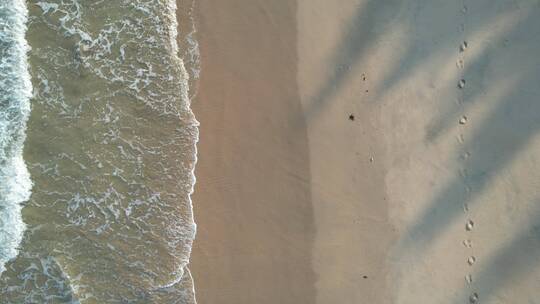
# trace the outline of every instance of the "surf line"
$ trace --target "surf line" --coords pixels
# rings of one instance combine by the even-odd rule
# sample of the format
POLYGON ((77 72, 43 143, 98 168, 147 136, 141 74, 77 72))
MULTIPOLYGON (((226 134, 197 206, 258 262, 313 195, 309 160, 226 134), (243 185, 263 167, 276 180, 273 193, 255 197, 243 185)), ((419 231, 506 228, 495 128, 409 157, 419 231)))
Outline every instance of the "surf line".
POLYGON ((23 146, 26 136, 26 125, 30 112, 30 99, 32 95, 32 86, 28 66, 27 54, 30 49, 25 38, 27 29, 28 12, 25 0, 5 0, 0 3, 0 52, 3 59, 0 63, 0 214, 0 275, 5 269, 5 264, 16 257, 18 253, 18 248, 22 240, 25 227, 22 217, 22 203, 28 200, 30 196, 32 184, 29 173, 23 159, 23 146))

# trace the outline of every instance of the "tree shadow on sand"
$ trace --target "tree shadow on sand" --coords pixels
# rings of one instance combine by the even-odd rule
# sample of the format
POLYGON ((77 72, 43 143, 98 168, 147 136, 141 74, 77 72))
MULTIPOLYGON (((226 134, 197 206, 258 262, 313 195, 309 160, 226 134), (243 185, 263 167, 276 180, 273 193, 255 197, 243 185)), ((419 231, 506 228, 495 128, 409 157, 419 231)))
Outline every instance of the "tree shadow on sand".
MULTIPOLYGON (((463 299, 469 299, 475 292, 481 302, 485 303, 494 297, 502 290, 510 284, 519 284, 519 279, 524 279, 537 269, 531 266, 540 264, 540 224, 536 224, 523 230, 507 243, 500 247, 485 263, 481 263, 481 269, 477 274, 473 274, 471 288, 461 290, 457 297, 456 304, 463 303, 463 299)), ((510 303, 518 299, 504 299, 510 303)))
MULTIPOLYGON (((411 42, 399 50, 399 58, 396 64, 390 67, 386 77, 374 84, 375 88, 372 98, 375 102, 387 101, 390 93, 398 90, 406 83, 414 83, 414 79, 421 70, 436 69, 435 82, 457 91, 457 81, 460 75, 467 75, 467 85, 463 91, 462 106, 441 105, 442 109, 427 127, 424 145, 430 145, 443 138, 446 131, 455 126, 464 111, 490 97, 490 110, 482 121, 474 121, 475 127, 466 135, 461 149, 457 150, 456 157, 466 156, 461 163, 464 170, 456 170, 455 175, 439 192, 435 193, 427 206, 406 230, 406 235, 398 242, 396 251, 397 259, 414 256, 421 261, 423 254, 443 232, 463 214, 463 204, 479 203, 481 197, 495 177, 508 167, 517 156, 540 131, 540 93, 537 82, 540 77, 538 57, 538 44, 532 47, 528 40, 539 31, 538 22, 540 14, 540 7, 531 5, 527 10, 522 9, 517 2, 480 2, 472 5, 487 7, 482 20, 476 20, 467 25, 467 36, 473 38, 485 33, 496 33, 489 37, 483 37, 483 49, 477 49, 475 55, 470 57, 462 70, 457 69, 456 62, 459 46, 452 40, 442 40, 439 44, 432 46, 426 55, 416 42, 414 19, 401 20, 405 9, 417 9, 428 2, 419 0, 416 7, 407 7, 403 2, 390 1, 369 1, 357 11, 329 60, 334 68, 321 87, 310 99, 306 114, 308 121, 315 119, 318 115, 352 76, 351 67, 366 63, 368 48, 388 32, 373 29, 374 24, 394 23, 405 28, 411 42), (509 52, 498 48, 510 40, 515 43, 511 49, 520 51, 515 55, 530 61, 524 66, 515 68, 490 83, 483 82, 491 67, 497 64, 499 52, 509 52), (451 55, 448 59, 448 66, 455 69, 449 76, 435 66, 447 52, 451 55)), ((535 265, 540 259, 540 245, 537 226, 517 236, 508 244, 500 249, 485 265, 477 277, 478 287, 483 295, 490 295, 499 287, 510 283, 512 278, 528 272, 530 265, 535 265)), ((449 28, 448 33, 455 32, 458 28, 449 28)))
MULTIPOLYGON (((494 108, 490 112, 485 120, 477 123, 478 127, 464 142, 463 147, 458 155, 471 155, 461 163, 466 172, 456 173, 454 178, 439 192, 434 197, 423 212, 414 222, 413 226, 408 229, 408 236, 400 248, 405 253, 412 251, 417 253, 422 251, 462 213, 463 207, 462 203, 469 204, 475 203, 494 177, 504 169, 538 132, 540 128, 540 105, 537 101, 537 97, 540 93, 530 88, 536 88, 535 81, 540 78, 540 74, 533 64, 526 68, 504 80, 513 84, 498 94, 492 102, 494 108), (467 192, 466 185, 474 185, 467 192)), ((534 58, 537 50, 531 49, 520 55, 534 58)), ((457 121, 457 117, 443 119, 442 124, 449 124, 448 121, 457 121)), ((534 17, 531 13, 528 21, 534 22, 534 17)), ((494 84, 493 90, 505 84, 494 84)), ((480 98, 480 94, 476 93, 475 97, 480 98)), ((452 112, 443 117, 452 116, 452 112)), ((522 25, 529 25, 525 21, 522 25)))

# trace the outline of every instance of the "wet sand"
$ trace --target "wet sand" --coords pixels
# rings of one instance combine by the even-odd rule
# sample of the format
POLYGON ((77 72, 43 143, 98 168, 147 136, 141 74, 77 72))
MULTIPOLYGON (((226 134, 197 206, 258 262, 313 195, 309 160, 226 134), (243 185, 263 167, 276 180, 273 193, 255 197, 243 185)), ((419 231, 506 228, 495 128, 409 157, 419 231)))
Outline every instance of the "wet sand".
POLYGON ((202 61, 202 71, 198 96, 193 106, 200 124, 199 160, 196 172, 198 182, 193 197, 198 227, 197 240, 193 249, 191 268, 194 276, 198 303, 315 303, 314 285, 315 279, 311 264, 313 241, 315 231, 310 189, 309 156, 306 129, 296 83, 296 7, 293 1, 264 1, 242 0, 219 1, 201 0, 198 4, 198 32, 202 61))

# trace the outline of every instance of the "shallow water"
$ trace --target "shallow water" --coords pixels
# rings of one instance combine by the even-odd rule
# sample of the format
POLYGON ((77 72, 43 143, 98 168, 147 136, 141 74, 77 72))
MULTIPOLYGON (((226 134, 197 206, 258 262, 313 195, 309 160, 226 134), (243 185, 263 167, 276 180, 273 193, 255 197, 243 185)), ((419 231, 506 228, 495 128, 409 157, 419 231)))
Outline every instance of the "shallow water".
MULTIPOLYGON (((109 1, 58 0, 54 1, 28 1, 29 22, 26 38, 32 50, 28 53, 29 69, 34 90, 24 146, 24 159, 33 183, 32 193, 21 211, 26 228, 16 259, 11 256, 0 278, 0 298, 3 303, 191 303, 194 299, 190 275, 185 270, 195 232, 190 196, 194 181, 193 170, 196 160, 197 123, 191 111, 188 78, 198 71, 194 65, 187 72, 177 42, 176 3, 168 0, 129 0, 109 1)), ((24 5, 22 1, 12 0, 13 4, 24 5)))

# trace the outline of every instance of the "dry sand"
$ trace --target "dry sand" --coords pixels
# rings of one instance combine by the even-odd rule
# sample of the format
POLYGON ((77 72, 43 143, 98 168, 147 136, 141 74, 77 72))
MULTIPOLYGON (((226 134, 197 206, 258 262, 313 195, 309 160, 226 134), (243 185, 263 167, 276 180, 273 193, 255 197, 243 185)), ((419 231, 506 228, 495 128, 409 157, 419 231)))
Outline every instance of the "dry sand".
POLYGON ((199 304, 288 303, 474 303, 478 298, 481 303, 538 303, 540 278, 539 188, 540 184, 540 101, 540 2, 531 0, 423 1, 415 0, 274 0, 197 0, 198 36, 202 57, 202 78, 194 109, 202 127, 194 202, 198 233, 192 257, 192 268, 199 304))

